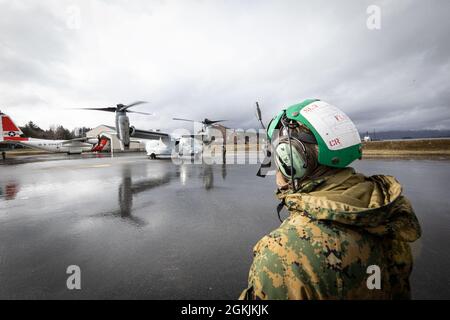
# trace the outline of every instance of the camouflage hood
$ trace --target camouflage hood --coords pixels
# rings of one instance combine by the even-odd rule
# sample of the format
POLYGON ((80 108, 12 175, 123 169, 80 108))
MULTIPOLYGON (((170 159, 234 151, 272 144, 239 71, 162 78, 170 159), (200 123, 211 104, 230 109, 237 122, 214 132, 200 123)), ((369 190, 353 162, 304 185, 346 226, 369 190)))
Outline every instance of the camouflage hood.
POLYGON ((354 228, 361 228, 372 234, 389 237, 402 241, 412 242, 420 237, 421 232, 419 223, 410 203, 402 194, 402 188, 399 182, 392 176, 376 175, 369 177, 357 173, 351 168, 331 169, 322 177, 304 182, 296 193, 286 191, 277 193, 278 198, 284 201, 291 214, 304 213, 317 220, 328 221, 350 226, 354 228))

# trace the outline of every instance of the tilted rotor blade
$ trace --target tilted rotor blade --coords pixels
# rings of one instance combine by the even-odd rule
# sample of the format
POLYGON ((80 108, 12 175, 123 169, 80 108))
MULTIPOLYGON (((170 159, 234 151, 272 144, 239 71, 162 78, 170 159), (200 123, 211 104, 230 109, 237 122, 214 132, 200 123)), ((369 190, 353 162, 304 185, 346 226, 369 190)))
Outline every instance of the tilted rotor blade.
POLYGON ((198 121, 186 119, 178 118, 173 118, 173 120, 182 121, 194 122, 198 122, 198 121))
POLYGON ((112 112, 116 112, 117 109, 114 107, 108 107, 104 108, 72 108, 70 109, 83 110, 90 110, 101 111, 112 112))
POLYGON ((211 120, 205 119, 206 120, 202 122, 203 124, 208 125, 209 125, 221 122, 228 121, 226 120, 213 120, 215 121, 211 120))
POLYGON ((129 113, 134 113, 146 115, 153 115, 150 113, 141 112, 133 111, 126 111, 129 113))
POLYGON ((130 104, 122 107, 121 106, 120 111, 125 111, 129 108, 137 105, 148 103, 149 102, 143 101, 137 101, 135 102, 130 104))

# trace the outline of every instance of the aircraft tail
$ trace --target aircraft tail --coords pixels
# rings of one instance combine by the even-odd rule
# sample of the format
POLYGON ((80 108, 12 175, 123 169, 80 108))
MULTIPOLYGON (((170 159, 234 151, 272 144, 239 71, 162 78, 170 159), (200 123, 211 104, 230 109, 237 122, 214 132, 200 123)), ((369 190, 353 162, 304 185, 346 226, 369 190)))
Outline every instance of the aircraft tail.
POLYGON ((26 141, 29 139, 27 138, 22 137, 23 133, 15 124, 9 116, 1 112, 0 113, 1 120, 0 123, 0 141, 26 141))

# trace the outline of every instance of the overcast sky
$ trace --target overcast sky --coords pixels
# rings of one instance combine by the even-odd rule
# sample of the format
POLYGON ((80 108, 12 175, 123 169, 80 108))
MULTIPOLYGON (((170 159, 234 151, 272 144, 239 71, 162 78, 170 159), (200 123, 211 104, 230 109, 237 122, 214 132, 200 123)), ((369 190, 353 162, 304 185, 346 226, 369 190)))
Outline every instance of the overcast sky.
POLYGON ((360 131, 411 129, 450 129, 450 0, 419 1, 398 0, 394 1, 267 1, 261 0, 209 1, 130 1, 108 0, 64 1, 58 0, 24 1, 0 0, 0 110, 9 114, 20 126, 30 120, 45 128, 53 124, 61 124, 70 128, 114 123, 114 115, 110 113, 65 110, 71 107, 104 107, 146 99, 150 104, 135 107, 136 111, 153 112, 154 116, 130 115, 131 122, 138 128, 171 130, 180 125, 171 117, 228 119, 227 125, 233 127, 258 127, 254 115, 254 102, 259 100, 266 121, 280 109, 308 98, 319 98, 340 107, 353 119, 360 131), (381 10, 381 30, 371 30, 367 27, 368 5, 377 5, 381 10))

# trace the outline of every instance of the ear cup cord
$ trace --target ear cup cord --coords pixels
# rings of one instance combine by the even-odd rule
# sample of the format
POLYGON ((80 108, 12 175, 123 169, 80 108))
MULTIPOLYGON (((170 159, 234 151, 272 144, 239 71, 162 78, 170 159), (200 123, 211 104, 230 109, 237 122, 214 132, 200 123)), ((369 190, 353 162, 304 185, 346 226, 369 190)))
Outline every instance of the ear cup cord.
POLYGON ((290 169, 291 182, 294 193, 295 191, 295 182, 294 177, 293 156, 292 147, 290 130, 289 126, 287 126, 285 122, 285 118, 284 117, 281 119, 281 123, 284 129, 285 130, 286 130, 288 138, 290 152, 290 161, 291 171, 290 169))
POLYGON ((295 185, 294 172, 293 155, 291 139, 289 129, 288 130, 288 138, 289 142, 290 156, 290 164, 291 168, 290 173, 292 185, 292 187, 295 193, 296 186, 295 188, 295 185))

